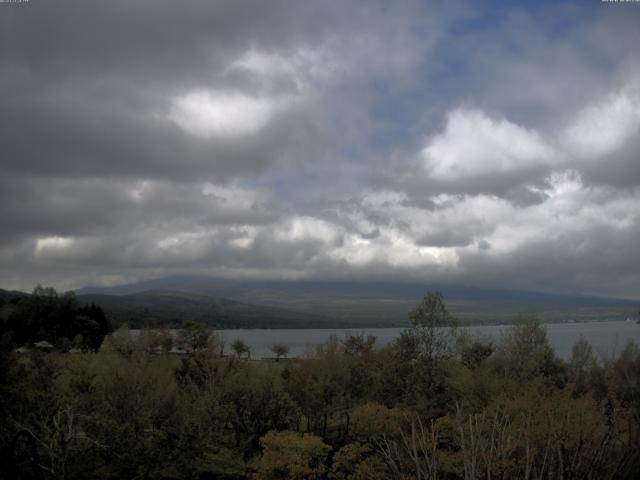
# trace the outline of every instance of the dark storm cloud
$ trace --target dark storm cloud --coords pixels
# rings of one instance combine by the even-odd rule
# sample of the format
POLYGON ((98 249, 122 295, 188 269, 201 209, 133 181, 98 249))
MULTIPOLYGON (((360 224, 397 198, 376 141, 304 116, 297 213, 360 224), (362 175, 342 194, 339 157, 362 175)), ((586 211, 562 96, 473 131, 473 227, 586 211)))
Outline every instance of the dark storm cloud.
POLYGON ((444 6, 434 2, 332 2, 246 1, 32 2, 0 6, 0 203, 0 286, 26 288, 40 281, 67 288, 90 283, 112 284, 176 273, 195 273, 238 277, 393 278, 471 283, 634 296, 640 270, 633 253, 640 223, 636 212, 640 199, 640 66, 632 46, 638 44, 640 9, 549 3, 484 12, 477 3, 444 6))
POLYGON ((259 43, 265 48, 292 47, 291 40, 316 41, 322 38, 335 23, 340 24, 341 11, 334 8, 319 8, 312 3, 277 1, 267 3, 259 1, 192 1, 182 6, 170 0, 129 2, 118 1, 91 3, 70 1, 38 2, 20 9, 4 9, 2 19, 3 45, 1 50, 5 65, 24 68, 36 73, 43 73, 67 80, 124 76, 126 81, 146 80, 154 84, 190 82, 195 78, 207 78, 251 44, 259 43))
MULTIPOLYGON (((313 140, 337 133, 331 126, 333 119, 353 115, 354 110, 338 115, 324 110, 322 102, 310 109, 280 111, 266 129, 244 138, 195 138, 180 130, 167 117, 173 97, 203 88, 237 91, 250 95, 297 92, 301 87, 292 83, 290 72, 268 77, 238 68, 230 72, 228 67, 254 48, 285 62, 287 58, 333 41, 327 48, 340 48, 343 43, 363 41, 365 49, 368 37, 384 19, 384 14, 377 15, 365 6, 346 3, 317 5, 303 2, 214 2, 192 2, 183 8, 174 2, 112 2, 98 4, 37 2, 22 9, 11 9, 3 19, 3 39, 0 54, 3 76, 1 142, 11 146, 6 153, 5 168, 37 174, 84 175, 183 178, 199 178, 203 175, 227 176, 260 169, 283 156, 291 156, 289 146, 304 141, 304 148, 294 152, 299 157, 332 147, 313 140)), ((386 60, 355 52, 355 65, 333 65, 331 56, 318 59, 318 64, 298 66, 306 76, 310 70, 337 70, 336 75, 368 75, 402 61, 402 52, 396 52, 386 60)), ((345 121, 340 134, 350 135, 345 121)), ((394 44, 392 36, 378 41, 394 44)))

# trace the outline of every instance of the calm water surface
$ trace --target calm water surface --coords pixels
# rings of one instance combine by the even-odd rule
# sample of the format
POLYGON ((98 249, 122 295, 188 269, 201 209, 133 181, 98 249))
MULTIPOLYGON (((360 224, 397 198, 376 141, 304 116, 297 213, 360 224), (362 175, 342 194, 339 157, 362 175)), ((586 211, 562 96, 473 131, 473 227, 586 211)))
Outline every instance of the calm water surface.
MULTIPOLYGON (((283 343, 289 346, 290 350, 289 356, 302 356, 316 345, 323 343, 332 335, 342 338, 347 334, 356 334, 373 335, 377 337, 376 347, 382 347, 397 337, 402 330, 401 328, 364 328, 360 329, 293 329, 273 330, 259 329, 237 330, 218 330, 228 346, 236 339, 243 339, 251 348, 252 358, 274 357, 268 347, 276 343, 283 343)), ((569 323, 563 324, 544 324, 549 340, 559 356, 566 359, 570 357, 573 344, 583 336, 592 346, 596 354, 606 357, 618 354, 631 338, 640 344, 640 325, 633 322, 616 321, 612 322, 569 323)), ((487 339, 498 340, 502 333, 510 326, 476 326, 467 328, 470 333, 481 335, 487 339)))

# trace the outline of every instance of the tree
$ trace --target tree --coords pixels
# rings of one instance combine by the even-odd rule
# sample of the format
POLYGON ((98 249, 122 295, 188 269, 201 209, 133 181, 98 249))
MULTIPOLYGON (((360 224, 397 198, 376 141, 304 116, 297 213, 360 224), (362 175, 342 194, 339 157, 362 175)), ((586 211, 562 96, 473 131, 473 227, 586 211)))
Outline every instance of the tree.
POLYGON ((428 292, 424 297, 420 304, 410 312, 409 316, 412 326, 417 327, 425 327, 429 328, 442 327, 449 327, 455 324, 453 316, 448 312, 443 295, 439 292, 428 292))
POLYGON ((59 337, 56 342, 54 346, 55 350, 59 352, 64 353, 68 352, 72 347, 73 346, 71 341, 66 337, 59 337))
POLYGON ((332 460, 332 468, 328 478, 334 480, 384 480, 388 478, 388 472, 382 457, 376 454, 371 446, 357 442, 346 444, 334 456, 332 460))
MULTIPOLYGON (((101 307, 92 303, 76 309, 76 329, 83 335, 84 345, 97 352, 100 347, 106 335, 112 331, 111 324, 105 313, 101 307)), ((69 339, 74 337, 75 330, 69 332, 69 339)))
POLYGON ((279 361, 280 357, 282 357, 288 355, 289 351, 289 346, 283 343, 277 343, 272 345, 268 348, 276 355, 276 361, 279 361))
POLYGON ((327 469, 324 463, 331 449, 329 445, 325 444, 320 437, 310 434, 301 434, 289 431, 270 431, 259 440, 263 448, 263 453, 258 461, 255 478, 261 480, 319 480, 323 477, 327 469))
POLYGON ((419 305, 412 310, 409 315, 411 326, 402 332, 393 344, 393 356, 385 366, 385 391, 390 392, 396 391, 400 401, 413 403, 419 411, 428 416, 442 414, 450 406, 452 393, 447 384, 448 370, 447 362, 452 359, 456 336, 456 321, 448 311, 441 294, 437 292, 428 292, 419 305))
POLYGON ((428 292, 420 303, 408 314, 412 326, 405 332, 405 338, 400 338, 407 346, 414 349, 414 354, 423 359, 430 360, 449 353, 452 347, 457 323, 454 318, 448 311, 442 294, 438 292, 428 292))
POLYGON ((493 354, 494 350, 493 342, 484 340, 477 337, 475 338, 466 333, 458 334, 458 348, 462 364, 470 370, 474 370, 478 368, 493 354))
POLYGON ((597 362, 590 344, 581 336, 580 340, 573 345, 572 350, 572 354, 568 366, 569 379, 573 384, 573 391, 576 396, 581 395, 587 392, 591 375, 597 367, 597 362))
POLYGON ((85 347, 84 340, 82 334, 78 334, 73 338, 72 342, 72 346, 74 349, 81 350, 85 347))
POLYGON ((418 422, 411 422, 409 432, 400 431, 402 441, 398 442, 384 438, 378 445, 378 451, 383 457, 389 471, 388 478, 396 480, 406 480, 410 479, 423 480, 436 480, 441 469, 440 465, 442 453, 437 447, 441 442, 439 427, 435 422, 425 425, 418 418, 418 422))
POLYGON ((58 298, 58 294, 56 290, 52 287, 45 287, 39 284, 35 286, 32 292, 32 296, 36 297, 53 298, 58 298))
POLYGON ((218 335, 205 325, 191 321, 186 321, 178 335, 179 339, 179 343, 182 348, 189 352, 194 352, 202 350, 210 350, 219 353, 223 347, 222 339, 218 335))
POLYGON ((370 353, 373 349, 373 345, 374 346, 377 339, 376 336, 369 335, 365 338, 364 334, 359 334, 355 335, 347 335, 342 342, 344 347, 345 353, 353 355, 362 355, 370 353))
POLYGON ((239 358, 243 356, 242 355, 246 353, 248 358, 250 358, 250 354, 251 348, 241 339, 236 339, 231 345, 232 350, 234 351, 239 358))
MULTIPOLYGON (((630 339, 624 349, 616 360, 610 363, 609 370, 611 389, 621 404, 629 409, 634 418, 636 425, 640 426, 640 346, 632 339, 630 339)), ((640 431, 636 435, 640 438, 640 431)))
POLYGON ((43 340, 66 348, 64 337, 68 340, 75 338, 78 334, 82 335, 85 345, 92 350, 96 350, 100 347, 105 335, 111 331, 111 326, 102 309, 94 304, 80 306, 73 292, 67 292, 60 295, 51 287, 44 287, 40 286, 35 287, 31 296, 19 296, 10 300, 9 304, 2 308, 1 314, 4 319, 0 324, 0 335, 6 333, 14 345, 19 346, 43 340))
POLYGON ((100 351, 106 353, 116 353, 125 358, 131 358, 138 348, 138 343, 136 338, 132 334, 127 325, 123 324, 119 329, 106 337, 101 347, 100 351))
POLYGON ((553 349, 549 343, 545 329, 536 317, 524 317, 520 322, 508 329, 501 340, 500 347, 496 353, 494 365, 509 379, 519 385, 528 384, 537 377, 546 383, 551 383, 559 387, 563 386, 566 382, 566 369, 562 361, 556 357, 553 349))
POLYGON ((351 411, 352 428, 350 434, 352 438, 368 442, 380 440, 384 437, 392 437, 398 433, 401 429, 413 420, 413 414, 408 410, 404 410, 400 408, 389 408, 384 405, 373 402, 369 402, 354 407, 351 411))
POLYGON ((172 349, 174 344, 174 340, 173 336, 170 331, 166 328, 162 328, 157 331, 156 338, 158 345, 164 353, 170 353, 172 349))
POLYGON ((267 368, 263 365, 251 362, 237 362, 230 360, 234 367, 215 386, 218 390, 220 404, 227 428, 230 427, 234 434, 235 446, 246 453, 256 452, 260 445, 259 439, 272 430, 289 430, 297 427, 299 423, 299 410, 297 406, 283 387, 279 369, 267 368))

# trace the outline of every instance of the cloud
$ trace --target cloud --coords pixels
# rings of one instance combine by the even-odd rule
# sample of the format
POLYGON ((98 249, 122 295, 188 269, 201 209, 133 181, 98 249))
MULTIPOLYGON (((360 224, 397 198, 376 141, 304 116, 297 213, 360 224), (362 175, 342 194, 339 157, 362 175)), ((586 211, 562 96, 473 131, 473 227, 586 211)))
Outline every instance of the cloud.
POLYGON ((483 110, 467 108, 454 108, 447 112, 445 129, 428 138, 418 155, 423 178, 438 183, 446 191, 473 191, 474 187, 483 193, 493 193, 516 200, 534 201, 543 199, 527 196, 527 192, 543 192, 534 186, 554 170, 577 169, 594 181, 608 181, 612 172, 622 169, 627 175, 635 176, 637 170, 630 165, 637 157, 634 150, 640 131, 640 100, 636 75, 631 74, 621 87, 612 90, 576 109, 565 113, 563 122, 555 121, 557 129, 536 129, 531 126, 517 124, 506 118, 488 114, 483 110))
POLYGON ((631 138, 636 137, 640 134, 640 90, 638 85, 628 85, 622 91, 609 94, 606 98, 596 103, 584 107, 573 121, 565 130, 563 134, 563 140, 568 150, 578 159, 591 160, 598 159, 623 147, 631 138))
POLYGON ((437 180, 452 181, 469 177, 487 176, 506 173, 523 169, 556 163, 560 155, 547 145, 538 133, 503 119, 494 120, 481 111, 466 109, 455 109, 448 114, 445 131, 431 138, 421 153, 430 176, 437 180))
POLYGON ((219 136, 240 137, 257 132, 267 124, 278 109, 278 102, 269 99, 253 98, 238 94, 230 94, 202 91, 193 91, 176 97, 171 100, 171 109, 167 117, 184 130, 193 135, 206 138, 219 136))
POLYGON ((196 1, 184 6, 168 1, 135 3, 116 0, 89 6, 82 3, 40 3, 3 12, 0 25, 7 41, 0 42, 0 145, 0 287, 28 289, 40 281, 68 289, 90 283, 112 284, 179 273, 268 278, 391 278, 635 296, 640 269, 635 253, 640 223, 636 209, 640 201, 640 119, 637 54, 639 10, 603 9, 600 5, 554 4, 519 5, 488 13, 476 3, 374 2, 196 1))
POLYGON ((331 45, 327 42, 315 47, 299 47, 289 54, 271 53, 251 47, 225 69, 224 73, 232 78, 237 79, 237 74, 247 73, 252 76, 263 90, 276 91, 280 88, 284 89, 288 88, 297 94, 302 95, 314 89, 337 81, 340 75, 347 72, 339 63, 339 56, 335 54, 331 45))
POLYGON ((45 237, 37 239, 35 249, 37 254, 41 254, 44 250, 44 252, 54 250, 66 250, 73 246, 73 238, 67 237, 62 237, 55 236, 51 237, 45 237))

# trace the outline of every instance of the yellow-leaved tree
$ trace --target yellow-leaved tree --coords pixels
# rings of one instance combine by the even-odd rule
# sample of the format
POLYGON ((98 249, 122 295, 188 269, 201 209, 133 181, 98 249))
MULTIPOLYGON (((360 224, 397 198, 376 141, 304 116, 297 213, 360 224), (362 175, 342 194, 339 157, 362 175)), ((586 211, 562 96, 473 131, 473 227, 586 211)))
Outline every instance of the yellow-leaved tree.
POLYGON ((314 480, 323 478, 327 470, 325 462, 331 447, 324 443, 320 437, 310 434, 302 434, 290 431, 270 431, 259 440, 264 451, 257 462, 254 476, 255 480, 314 480))

